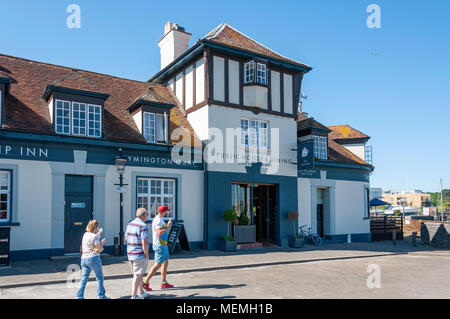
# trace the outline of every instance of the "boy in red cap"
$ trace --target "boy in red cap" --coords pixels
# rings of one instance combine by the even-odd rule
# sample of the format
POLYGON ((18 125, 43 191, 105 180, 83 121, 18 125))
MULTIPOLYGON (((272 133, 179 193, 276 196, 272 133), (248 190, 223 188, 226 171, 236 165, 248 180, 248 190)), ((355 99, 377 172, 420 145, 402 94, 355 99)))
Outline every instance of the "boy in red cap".
POLYGON ((147 292, 152 290, 149 286, 149 282, 156 272, 162 265, 161 274, 161 280, 162 278, 161 288, 172 288, 174 285, 169 284, 166 279, 168 264, 169 256, 169 252, 167 244, 168 238, 168 231, 172 225, 172 220, 171 218, 166 226, 164 219, 169 211, 168 207, 165 205, 163 205, 158 208, 158 215, 153 219, 152 226, 153 244, 152 244, 155 255, 155 263, 151 270, 148 274, 143 283, 143 287, 147 292))

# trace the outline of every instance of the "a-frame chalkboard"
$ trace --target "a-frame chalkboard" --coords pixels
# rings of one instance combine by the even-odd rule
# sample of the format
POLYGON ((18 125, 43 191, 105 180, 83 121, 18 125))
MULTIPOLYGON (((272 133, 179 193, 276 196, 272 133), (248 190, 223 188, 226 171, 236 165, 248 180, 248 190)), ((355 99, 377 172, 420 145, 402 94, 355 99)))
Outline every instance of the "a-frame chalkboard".
POLYGON ((169 232, 168 241, 168 245, 169 251, 172 255, 173 253, 177 242, 177 238, 178 240, 182 249, 187 251, 191 251, 186 233, 184 227, 184 226, 181 221, 174 221, 169 232))

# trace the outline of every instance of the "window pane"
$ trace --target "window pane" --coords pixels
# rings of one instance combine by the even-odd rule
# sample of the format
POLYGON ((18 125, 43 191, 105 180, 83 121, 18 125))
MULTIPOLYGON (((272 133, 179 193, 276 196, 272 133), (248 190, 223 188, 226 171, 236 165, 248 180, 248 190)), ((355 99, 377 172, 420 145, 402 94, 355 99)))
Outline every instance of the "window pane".
POLYGON ((56 100, 56 106, 55 127, 56 133, 69 134, 70 134, 70 102, 66 101, 56 100))
POLYGON ((156 116, 156 138, 157 142, 163 143, 167 142, 165 140, 165 130, 164 119, 164 115, 158 114, 156 116))
POLYGON ((143 127, 144 125, 143 132, 144 138, 149 142, 155 142, 155 114, 153 113, 144 112, 143 115, 143 127))
POLYGON ((94 137, 101 137, 101 106, 95 105, 89 105, 88 110, 89 110, 88 123, 88 135, 94 137))
POLYGON ((86 135, 86 104, 73 102, 72 105, 72 134, 77 135, 86 135))
POLYGON ((10 217, 10 210, 9 206, 10 198, 10 191, 9 193, 10 185, 10 172, 8 171, 0 171, 0 220, 1 222, 5 222, 9 221, 10 217))

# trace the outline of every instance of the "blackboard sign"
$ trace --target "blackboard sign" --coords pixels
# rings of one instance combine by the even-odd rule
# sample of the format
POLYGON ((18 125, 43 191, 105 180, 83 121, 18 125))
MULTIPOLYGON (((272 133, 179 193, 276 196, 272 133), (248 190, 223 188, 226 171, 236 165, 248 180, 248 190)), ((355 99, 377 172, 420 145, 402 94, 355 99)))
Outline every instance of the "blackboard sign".
POLYGON ((191 251, 187 237, 184 227, 184 225, 180 222, 174 221, 172 226, 169 232, 168 241, 168 245, 169 251, 171 254, 173 253, 178 239, 179 242, 182 249, 187 251, 191 251))

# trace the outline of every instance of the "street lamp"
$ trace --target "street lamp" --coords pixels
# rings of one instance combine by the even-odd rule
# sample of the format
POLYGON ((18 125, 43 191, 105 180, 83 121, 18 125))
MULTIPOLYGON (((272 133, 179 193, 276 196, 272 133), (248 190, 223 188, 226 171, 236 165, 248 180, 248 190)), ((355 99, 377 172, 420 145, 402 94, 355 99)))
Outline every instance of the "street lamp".
POLYGON ((125 190, 122 188, 128 184, 123 184, 123 174, 125 171, 127 160, 126 158, 121 156, 122 149, 119 149, 119 155, 115 157, 115 161, 117 172, 119 175, 119 184, 114 185, 118 186, 118 190, 120 194, 120 223, 119 242, 120 240, 119 247, 119 255, 123 257, 124 243, 123 220, 123 191, 125 190))

